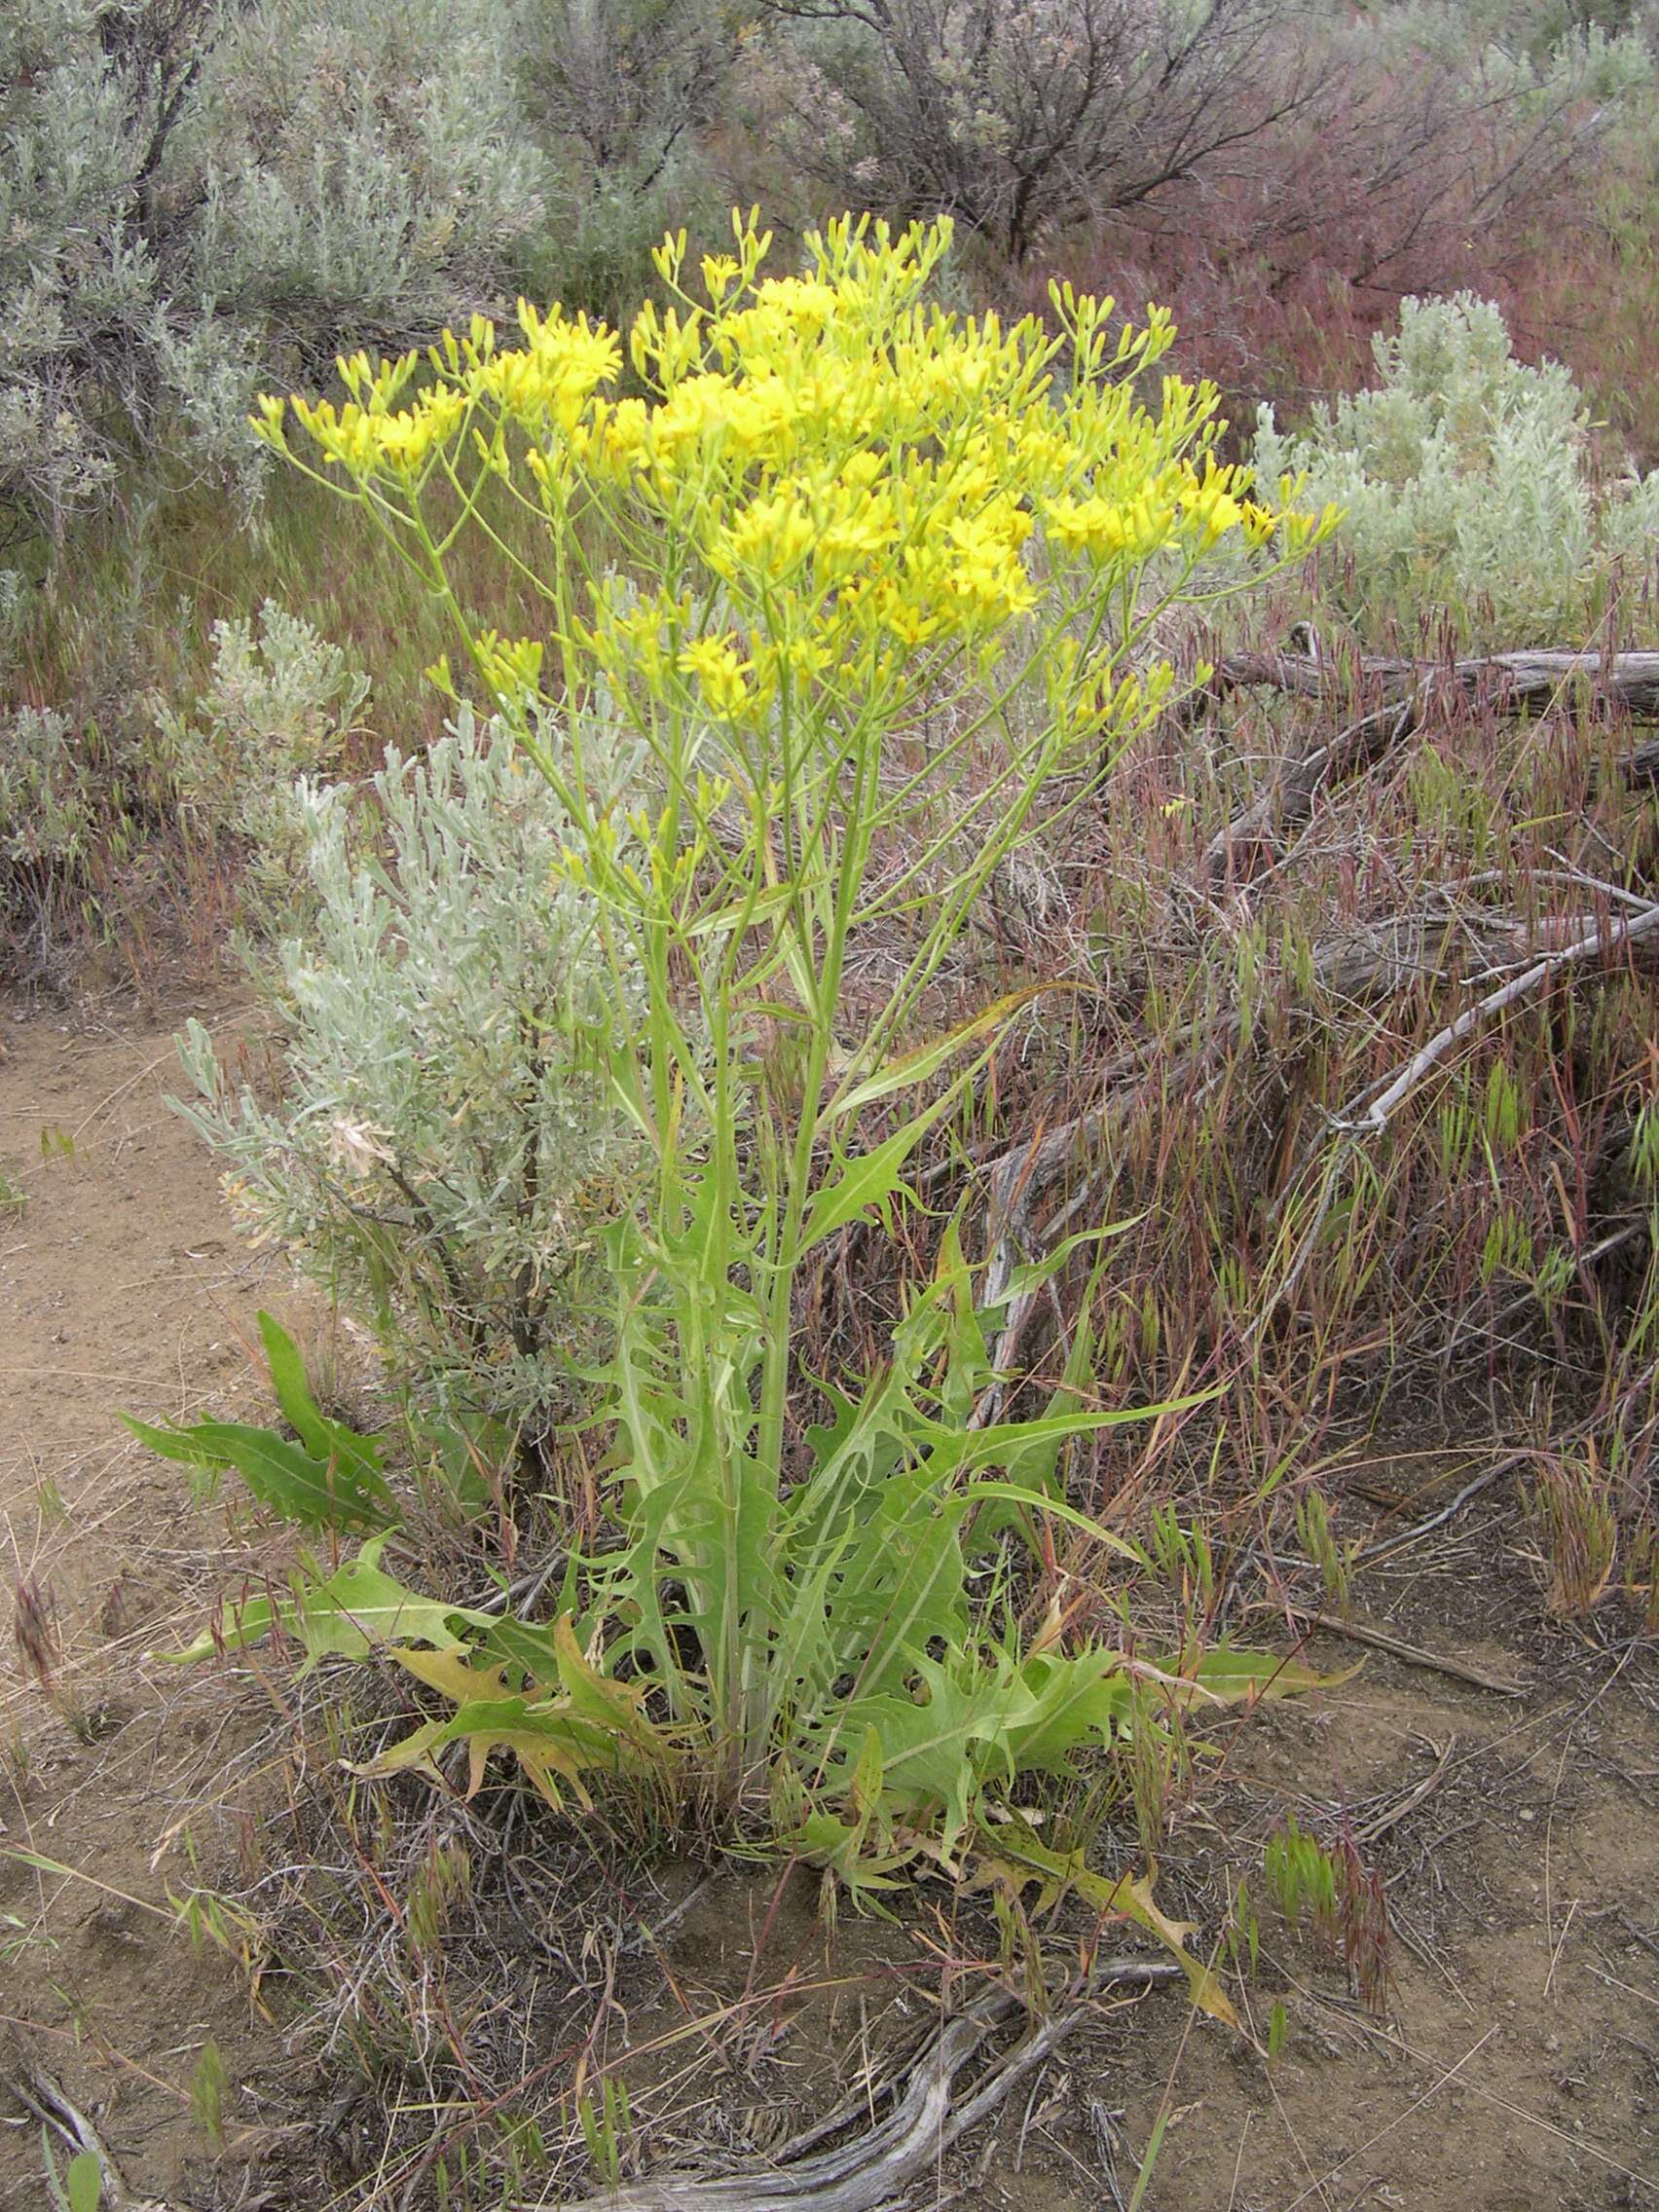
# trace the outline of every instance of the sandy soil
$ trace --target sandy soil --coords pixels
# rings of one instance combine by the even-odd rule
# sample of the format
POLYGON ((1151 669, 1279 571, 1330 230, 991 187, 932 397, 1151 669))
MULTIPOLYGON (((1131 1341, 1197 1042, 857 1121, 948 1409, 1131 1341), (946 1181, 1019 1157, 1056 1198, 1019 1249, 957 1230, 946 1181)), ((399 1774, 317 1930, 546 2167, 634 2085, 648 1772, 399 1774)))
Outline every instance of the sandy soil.
MULTIPOLYGON (((46 1604, 56 1646, 52 1702, 29 1676, 9 1633, 0 1671, 0 1851, 28 1851, 74 1873, 0 1858, 0 2009, 26 2054, 88 2100, 134 2183, 181 2205, 208 2201, 206 2144, 191 2114, 191 2083, 211 2042, 232 2080, 229 2117, 250 2119, 239 2083, 268 2040, 250 2033, 247 1997, 212 1955, 199 1958, 167 1900, 191 1889, 190 1842, 212 1827, 217 1773, 248 1720, 204 1676, 190 1681, 151 1655, 195 1631, 219 1567, 215 1517, 194 1511, 180 1473, 138 1449, 119 1423, 120 1410, 154 1419, 258 1397, 250 1330, 271 1271, 237 1244, 202 1147, 164 1102, 176 1081, 168 1029, 82 1012, 7 1021, 0 1076, 0 1169, 26 1201, 0 1218, 0 1514, 9 1598, 25 1579, 46 1604)), ((22 2124, 14 2105, 0 2139, 0 2206, 45 2204, 38 2124, 22 2124)))
MULTIPOLYGON (((1351 1999, 1343 1972, 1268 1911, 1251 2006, 1261 2035, 1276 1996, 1290 2005, 1289 2046, 1272 2068, 1163 1992, 1103 2012, 911 2200, 1060 2212, 1127 2202, 1140 2155, 1161 2113, 1167 2121, 1148 2212, 1356 2212, 1361 2205, 1459 2212, 1659 2204, 1659 1663, 1615 1617, 1587 1636, 1544 1627, 1514 1510, 1494 1491, 1443 1536, 1400 1554, 1356 1592, 1359 1611, 1418 1644, 1521 1685, 1510 1698, 1373 1652, 1356 1680, 1240 1733, 1216 1783, 1172 1835, 1161 1878, 1166 1898, 1218 1894, 1230 1850, 1243 1862, 1287 1807, 1308 1822, 1346 1816, 1387 1887, 1392 1985, 1382 2017, 1351 1999)), ((0 1166, 27 1202, 0 1213, 0 1492, 8 1585, 29 1582, 55 1618, 54 1701, 45 1696, 7 1638, 0 1663, 0 2078, 32 2058, 93 2117, 134 2189, 178 2211, 236 2203, 284 2212, 396 2200, 338 2182, 345 2138, 314 2073, 297 2074, 277 2026, 258 2018, 235 1966, 190 1941, 170 1902, 228 1862, 260 1802, 247 1755, 268 1714, 209 1667, 187 1678, 154 1655, 192 1631, 247 1555, 222 1510, 194 1507, 180 1474, 129 1443, 116 1419, 259 1403, 251 1317, 284 1291, 278 1270, 238 1246, 198 1141, 166 1109, 172 1027, 85 1009, 10 1018, 0 1078, 0 1166), (191 2107, 209 2043, 222 2059, 224 2145, 216 2152, 191 2107)), ((726 1872, 702 1885, 665 1950, 632 1957, 608 1994, 600 2054, 661 2032, 689 2000, 714 2010, 758 1989, 832 1978, 836 1988, 769 2003, 763 2035, 700 2045, 703 2093, 727 2143, 763 2149, 855 2071, 873 2007, 892 2026, 894 1986, 921 1988, 935 1923, 824 1937, 806 1882, 777 1904, 770 1883, 726 1872)), ((0 2090, 0 2209, 44 2205, 38 2125, 0 2090)), ((1322 1637, 1314 1655, 1335 1670, 1358 1654, 1322 1637)), ((571 1993, 571 2022, 586 2035, 591 1997, 571 1993)))

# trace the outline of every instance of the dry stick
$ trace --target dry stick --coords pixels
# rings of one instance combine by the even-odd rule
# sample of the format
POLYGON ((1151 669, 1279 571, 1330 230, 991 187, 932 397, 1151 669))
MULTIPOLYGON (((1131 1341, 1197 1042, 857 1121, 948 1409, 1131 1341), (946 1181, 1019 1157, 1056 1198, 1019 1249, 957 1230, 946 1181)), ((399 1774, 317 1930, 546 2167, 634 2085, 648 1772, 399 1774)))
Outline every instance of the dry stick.
POLYGON ((1463 1507, 1530 1456, 1522 1452, 1513 1454, 1486 1470, 1458 1491, 1450 1502, 1425 1519, 1363 1548, 1351 1561, 1352 1567, 1366 1567, 1414 1543, 1456 1517, 1463 1507))
POLYGON ((1419 1809, 1439 1786, 1449 1771, 1457 1740, 1453 1734, 1436 1755, 1436 1763, 1432 1771, 1403 1797, 1355 1828, 1354 1841, 1362 1846, 1370 1846, 1419 1809))
POLYGON ((1264 1600, 1264 1609, 1289 1612, 1292 1617, 1304 1624, 1379 1650, 1414 1666, 1439 1673, 1501 1696, 1525 1696, 1526 1686, 1490 1674, 1461 1660, 1440 1655, 1406 1642, 1371 1625, 1331 1613, 1264 1600))
POLYGON ((1285 767, 1255 799, 1214 835, 1205 849, 1202 865, 1205 877, 1214 879, 1236 847, 1264 843, 1271 833, 1310 817, 1318 792, 1332 773, 1371 766, 1418 727, 1424 694, 1414 694, 1400 706, 1389 704, 1357 719, 1285 767))
MULTIPOLYGON (((1081 1150, 1103 1139, 1112 1120, 1132 1099, 1134 1079, 1147 1072, 1128 1051, 1102 1073, 1103 1102, 1063 1122, 1052 1124, 979 1165, 989 1189, 993 1240, 985 1299, 993 1307, 1005 1296, 1014 1268, 1031 1245, 1033 1206, 1081 1150)), ((1382 998, 1447 972, 1446 940, 1459 929, 1474 940, 1473 949, 1489 968, 1525 947, 1519 921, 1484 918, 1478 927, 1468 920, 1413 916, 1368 927, 1318 945, 1313 952, 1314 980, 1321 991, 1355 1000, 1382 998)), ((1164 1078, 1171 1094, 1193 1086, 1241 1036, 1241 1019, 1235 1012, 1172 1060, 1164 1078)), ((1088 1198, 1111 1176, 1110 1165, 1088 1181, 1080 1197, 1088 1198)), ((1023 1315, 1023 1308, 1011 1305, 1008 1327, 1023 1315)), ((1052 1225, 1046 1225, 1043 1241, 1053 1242, 1052 1225)), ((1070 1220, 1077 1208, 1068 1204, 1059 1219, 1070 1220)))
POLYGON ((103 2212, 168 2212, 163 2203, 136 2199, 92 2122, 77 2108, 55 2080, 28 2055, 19 2054, 12 2084, 18 2098, 43 2126, 57 2134, 74 2153, 90 2152, 98 2162, 103 2212))
POLYGON ((1465 1011, 1425 1045, 1361 1116, 1356 1102, 1331 1121, 1341 1141, 1326 1157, 1321 1193, 1314 1219, 1287 1274, 1251 1324, 1250 1336, 1258 1337, 1296 1286, 1314 1250, 1336 1194, 1338 1171, 1347 1152, 1366 1138, 1381 1132, 1396 1110, 1457 1044, 1491 1017, 1529 995, 1563 968, 1596 953, 1640 940, 1659 930, 1659 902, 1603 928, 1599 927, 1542 958, 1465 1011))
POLYGON ((1023 2000, 1002 1987, 988 1991, 941 2030, 916 2060, 890 2113, 861 2139, 834 2151, 765 2167, 752 2174, 707 2177, 668 2174, 566 2203, 561 2212, 867 2212, 899 2195, 949 2146, 990 2112, 1057 2046, 1089 2011, 1089 1996, 1108 1985, 1149 1985, 1182 1979, 1184 1970, 1174 1961, 1118 1958, 1101 1963, 1088 1979, 1083 2000, 1051 2015, 992 2066, 968 2097, 953 2102, 954 2080, 996 2028, 1022 2009, 1023 2000))
MULTIPOLYGON (((1414 727, 1436 676, 1449 676, 1470 689, 1493 672, 1507 682, 1509 701, 1552 694, 1573 677, 1585 677, 1615 692, 1634 713, 1659 713, 1659 653, 1619 655, 1608 665, 1597 655, 1539 652, 1462 662, 1436 671, 1413 660, 1362 663, 1361 676, 1410 682, 1405 698, 1360 719, 1306 757, 1285 787, 1274 788, 1211 841, 1204 862, 1211 872, 1235 839, 1264 832, 1274 812, 1308 811, 1327 775, 1338 765, 1368 765, 1414 727), (1381 747, 1375 733, 1385 723, 1391 725, 1381 747)), ((1031 1226, 1033 1204, 1083 1144, 1097 1142, 1124 1095, 1116 1083, 1107 1103, 1043 1131, 987 1165, 994 1235, 988 1293, 993 1303, 1002 1296, 1031 1226)), ((1375 1133, 1428 1071, 1479 1024, 1523 998, 1566 964, 1650 935, 1659 925, 1658 903, 1546 955, 1462 1014, 1424 1048, 1356 1124, 1344 1114, 1335 1125, 1352 1138, 1375 1133)), ((1232 656, 1221 665, 1222 682, 1266 684, 1319 697, 1334 683, 1321 658, 1279 656, 1232 656)), ((1390 962, 1376 946, 1365 973, 1337 977, 1361 948, 1359 942, 1320 947, 1314 958, 1329 987, 1346 987, 1350 994, 1400 986, 1407 965, 1426 974, 1423 963, 1390 962)), ((1319 1216, 1273 1306, 1282 1303, 1309 1257, 1334 1191, 1328 1178, 1319 1216)), ((1005 1323, 1006 1350, 1018 1342, 1036 1301, 1018 1301, 1005 1323)), ((1659 749, 1647 748, 1626 762, 1632 772, 1659 774, 1659 749)), ((1197 1073, 1207 1053, 1200 1046, 1182 1057, 1177 1073, 1197 1073)))
POLYGON ((1459 1042, 1493 1016, 1530 995, 1565 966, 1643 939, 1659 930, 1659 902, 1627 918, 1621 917, 1538 959, 1533 965, 1474 1004, 1444 1028, 1414 1056, 1357 1120, 1350 1109, 1338 1118, 1337 1126, 1355 1134, 1379 1133, 1419 1085, 1459 1042))

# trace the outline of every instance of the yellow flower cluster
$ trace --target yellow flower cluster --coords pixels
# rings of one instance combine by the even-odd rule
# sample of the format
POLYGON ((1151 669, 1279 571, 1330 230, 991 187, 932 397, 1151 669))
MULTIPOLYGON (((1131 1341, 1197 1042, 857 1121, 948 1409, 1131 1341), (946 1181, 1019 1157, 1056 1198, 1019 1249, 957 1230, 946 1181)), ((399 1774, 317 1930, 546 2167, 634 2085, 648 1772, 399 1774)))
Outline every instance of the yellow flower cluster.
POLYGON ((750 690, 748 679, 753 673, 735 643, 730 638, 705 636, 682 647, 678 660, 682 672, 695 676, 711 713, 726 719, 740 713, 748 703, 750 690))
MULTIPOLYGON (((1139 331, 1115 321, 1112 303, 1053 292, 1057 327, 944 313, 925 294, 951 237, 948 220, 903 231, 849 219, 811 239, 801 276, 763 276, 768 240, 753 217, 734 219, 735 252, 704 259, 700 299, 683 286, 685 239, 671 239, 656 256, 667 305, 646 304, 623 340, 603 325, 520 305, 520 343, 505 349, 483 317, 419 358, 342 361, 346 403, 292 401, 292 417, 321 459, 384 499, 414 501, 434 470, 465 494, 474 471, 492 469, 564 533, 584 512, 609 522, 625 544, 661 547, 661 574, 681 581, 626 608, 599 590, 581 642, 610 673, 690 681, 710 713, 727 719, 768 707, 778 692, 837 669, 891 670, 903 654, 991 644, 1051 589, 1074 600, 1161 561, 1179 573, 1225 541, 1293 553, 1325 526, 1251 498, 1247 474, 1214 457, 1221 425, 1214 388, 1166 377, 1156 412, 1136 400, 1135 380, 1167 350, 1173 329, 1156 310, 1139 331), (700 573, 699 605, 721 604, 708 635, 698 635, 683 581, 700 573), (625 353, 642 390, 618 392, 625 353)), ((266 400, 255 428, 286 451, 284 403, 266 400)))

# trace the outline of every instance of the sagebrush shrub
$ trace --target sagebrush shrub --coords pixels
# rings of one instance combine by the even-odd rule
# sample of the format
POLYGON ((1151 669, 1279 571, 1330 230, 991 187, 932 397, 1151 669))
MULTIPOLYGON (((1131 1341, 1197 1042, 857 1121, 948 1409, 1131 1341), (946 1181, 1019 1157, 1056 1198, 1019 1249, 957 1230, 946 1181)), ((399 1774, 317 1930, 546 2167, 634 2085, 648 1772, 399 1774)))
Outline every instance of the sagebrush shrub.
POLYGON ((546 780, 528 769, 506 731, 461 714, 453 732, 414 760, 391 752, 362 803, 349 786, 302 783, 293 809, 307 925, 277 946, 277 1002, 284 1025, 282 1095, 271 1104, 233 1083, 202 1025, 191 1023, 183 1053, 198 1095, 185 1109, 226 1161, 234 1207, 255 1235, 283 1242, 298 1268, 376 1323, 399 1379, 447 1411, 488 1411, 535 1440, 569 1391, 571 1352, 593 1332, 581 1289, 596 1225, 614 1213, 635 1152, 595 1070, 607 1021, 592 907, 549 867, 569 826, 546 780))
POLYGON ((150 700, 153 734, 149 756, 152 772, 192 832, 208 837, 232 833, 247 846, 254 898, 281 902, 290 897, 302 837, 295 784, 335 772, 369 693, 369 680, 344 649, 331 644, 311 624, 268 599, 255 620, 222 618, 212 625, 213 667, 191 711, 181 713, 159 695, 150 700))
POLYGON ((72 869, 84 859, 92 820, 92 799, 77 759, 68 718, 51 710, 25 707, 15 709, 0 727, 0 861, 8 871, 38 866, 72 869))
MULTIPOLYGON (((126 462, 158 447, 249 501, 258 495, 264 459, 245 424, 257 388, 275 374, 316 374, 349 332, 387 347, 407 344, 562 270, 562 243, 618 185, 581 159, 574 108, 552 99, 536 71, 548 29, 522 0, 321 0, 300 12, 280 0, 15 0, 0 12, 0 501, 56 542, 77 516, 108 499, 126 462)), ((589 39, 597 66, 606 58, 603 27, 589 39)))
MULTIPOLYGON (((201 89, 192 150, 204 190, 190 247, 216 299, 238 305, 255 342, 245 365, 284 353, 320 368, 350 329, 391 345, 433 330, 446 319, 510 297, 546 221, 549 166, 518 108, 511 65, 517 37, 512 0, 328 0, 300 14, 280 0, 263 0, 229 17, 201 89)), ((179 387, 187 402, 201 395, 188 380, 179 387)))
MULTIPOLYGON (((255 619, 217 620, 211 627, 212 661, 204 683, 189 708, 177 708, 159 693, 135 695, 123 685, 128 643, 120 616, 87 641, 92 682, 71 712, 26 705, 0 714, 0 903, 16 903, 18 891, 53 892, 117 880, 139 850, 140 838, 176 827, 198 846, 234 840, 247 919, 269 932, 294 917, 305 902, 295 781, 337 772, 368 696, 368 680, 348 655, 303 619, 267 600, 255 619)), ((120 902, 100 894, 108 919, 118 917, 120 902)), ((187 628, 192 609, 181 602, 176 620, 187 628)))
POLYGON ((1502 314, 1495 306, 1461 292, 1449 300, 1406 300, 1397 329, 1375 340, 1376 384, 1317 411, 1304 431, 1281 432, 1271 407, 1259 414, 1254 460, 1264 477, 1307 474, 1307 497, 1346 509, 1339 544, 1351 565, 1351 581, 1333 561, 1325 587, 1364 626, 1444 608, 1486 643, 1545 645, 1569 642, 1584 634, 1595 608, 1621 584, 1635 590, 1649 578, 1659 528, 1659 472, 1604 484, 1596 474, 1587 409, 1567 369, 1550 360, 1534 368, 1515 360, 1502 314))

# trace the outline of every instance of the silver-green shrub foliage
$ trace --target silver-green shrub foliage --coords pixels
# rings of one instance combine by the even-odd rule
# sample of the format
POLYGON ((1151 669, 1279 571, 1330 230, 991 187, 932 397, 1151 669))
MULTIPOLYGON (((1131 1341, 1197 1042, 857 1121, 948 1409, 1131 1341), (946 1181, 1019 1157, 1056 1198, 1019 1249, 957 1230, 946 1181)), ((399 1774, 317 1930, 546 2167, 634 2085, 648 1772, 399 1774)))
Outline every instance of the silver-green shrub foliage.
POLYGON ((613 1216, 635 1151, 607 1095, 593 904, 552 872, 566 825, 558 800, 502 731, 466 717, 421 759, 389 755, 364 808, 347 785, 300 785, 303 866, 314 918, 278 947, 279 996, 286 1028, 284 1095, 273 1106, 233 1084, 203 1026, 193 1021, 180 1049, 197 1096, 182 1108, 228 1162, 226 1186, 244 1224, 262 1239, 282 1241, 301 1270, 375 1321, 399 1375, 447 1410, 484 1412, 536 1434, 561 1402, 571 1349, 583 1337, 582 1264, 599 1223, 613 1216))
POLYGON ((55 535, 110 491, 124 440, 177 426, 197 462, 249 491, 258 472, 244 419, 261 381, 290 366, 310 373, 332 355, 344 334, 395 347, 477 307, 510 298, 545 220, 548 164, 514 106, 512 0, 317 0, 303 10, 273 0, 10 0, 0 11, 0 496, 55 535))
POLYGON ((0 720, 0 887, 8 886, 18 872, 38 867, 75 868, 84 859, 93 821, 93 800, 71 739, 69 719, 53 710, 23 706, 0 720))
POLYGON ((331 774, 370 691, 369 680, 343 649, 327 642, 313 626, 267 600, 256 621, 221 619, 212 626, 214 660, 211 678, 189 713, 180 714, 159 695, 149 701, 155 735, 151 757, 183 819, 199 834, 234 833, 249 847, 253 890, 268 900, 290 893, 297 865, 303 875, 303 829, 295 780, 331 774))
POLYGON ((1604 484, 1593 470, 1588 411, 1567 369, 1555 362, 1530 367, 1515 360, 1498 308, 1462 292, 1449 300, 1406 300, 1397 330, 1374 341, 1378 377, 1374 387, 1319 410, 1302 433, 1280 432, 1271 407, 1260 410, 1254 459, 1265 479, 1306 471, 1309 502, 1335 501, 1347 510, 1338 546, 1351 558, 1352 581, 1334 571, 1326 586, 1362 623, 1450 608, 1485 642, 1519 645, 1571 643, 1586 629, 1598 595, 1620 582, 1639 586, 1650 572, 1659 533, 1659 472, 1604 484))
POLYGON ((217 45, 193 123, 190 153, 203 185, 195 254, 223 299, 246 304, 313 364, 332 357, 344 330, 387 345, 501 301, 544 214, 548 169, 518 118, 506 65, 514 27, 505 0, 342 0, 297 11, 285 0, 263 0, 234 16, 217 45))
POLYGON ((234 836, 243 848, 249 917, 268 929, 304 908, 302 831, 295 779, 333 774, 370 691, 367 675, 310 624, 268 600, 255 620, 221 620, 212 625, 213 666, 207 682, 189 710, 180 712, 157 693, 146 701, 144 723, 108 733, 55 710, 23 706, 0 712, 0 909, 30 879, 80 877, 113 820, 169 812, 199 841, 234 836))

